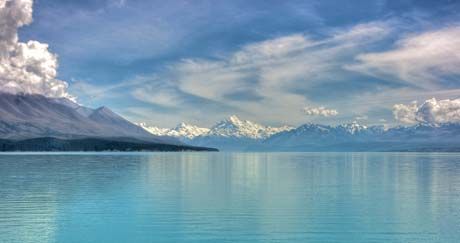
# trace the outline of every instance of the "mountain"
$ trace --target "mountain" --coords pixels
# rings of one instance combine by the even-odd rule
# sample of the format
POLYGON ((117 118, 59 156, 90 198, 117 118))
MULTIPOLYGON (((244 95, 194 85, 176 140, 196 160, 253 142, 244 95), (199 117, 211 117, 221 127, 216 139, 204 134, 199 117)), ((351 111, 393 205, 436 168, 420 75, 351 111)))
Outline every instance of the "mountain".
POLYGON ((207 134, 207 136, 222 137, 230 137, 237 138, 252 139, 256 140, 265 139, 276 133, 283 131, 292 129, 293 128, 288 126, 276 127, 265 126, 246 120, 242 120, 234 115, 220 122, 213 126, 207 134))
POLYGON ((62 98, 51 98, 40 95, 32 94, 18 94, 0 93, 0 138, 8 140, 25 140, 35 138, 44 138, 48 137, 62 139, 101 138, 115 140, 119 141, 124 140, 134 139, 138 142, 143 141, 150 143, 161 144, 183 144, 176 139, 169 137, 165 137, 155 136, 118 115, 106 107, 102 107, 95 109, 88 108, 80 105, 70 100, 62 98))
POLYGON ((271 136, 282 131, 293 129, 294 128, 288 126, 276 127, 265 126, 257 123, 241 119, 233 115, 222 121, 210 128, 203 128, 184 123, 179 124, 176 128, 168 129, 148 126, 145 124, 140 124, 141 127, 155 135, 160 136, 171 136, 177 138, 184 143, 196 146, 210 146, 215 147, 221 150, 230 151, 239 151, 244 150, 250 146, 254 146, 271 136))
POLYGON ((208 133, 210 129, 206 128, 201 128, 197 126, 192 125, 185 123, 181 123, 174 128, 172 129, 153 127, 155 126, 148 126, 148 125, 144 123, 137 124, 144 129, 152 134, 159 136, 167 136, 179 138, 184 139, 186 140, 195 138, 195 137, 203 135, 208 133))
POLYGON ((145 129, 157 135, 164 135, 176 137, 185 143, 197 146, 213 146, 225 151, 460 151, 460 124, 451 123, 441 124, 419 124, 412 126, 400 126, 389 128, 382 126, 365 126, 355 122, 334 126, 308 123, 295 128, 287 126, 279 127, 273 127, 265 126, 249 121, 242 120, 235 116, 231 116, 208 129, 186 124, 181 124, 172 129, 163 129, 155 127, 149 127, 145 129))
POLYGON ((402 126, 386 129, 382 126, 375 126, 367 127, 355 123, 340 125, 335 127, 315 124, 305 124, 293 130, 279 133, 272 136, 256 147, 249 148, 254 150, 275 151, 460 151, 460 124, 440 124, 436 125, 428 124, 419 124, 414 126, 404 127, 402 126))

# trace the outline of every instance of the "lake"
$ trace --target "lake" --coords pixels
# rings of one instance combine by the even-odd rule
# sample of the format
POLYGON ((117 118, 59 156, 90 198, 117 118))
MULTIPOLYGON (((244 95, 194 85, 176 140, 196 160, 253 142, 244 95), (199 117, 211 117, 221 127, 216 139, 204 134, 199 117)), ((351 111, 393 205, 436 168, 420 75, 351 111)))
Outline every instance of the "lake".
POLYGON ((56 242, 60 243, 179 242, 386 242, 436 242, 449 243, 460 242, 460 154, 450 153, 102 153, 54 153, 40 154, 0 154, 0 243, 56 242))

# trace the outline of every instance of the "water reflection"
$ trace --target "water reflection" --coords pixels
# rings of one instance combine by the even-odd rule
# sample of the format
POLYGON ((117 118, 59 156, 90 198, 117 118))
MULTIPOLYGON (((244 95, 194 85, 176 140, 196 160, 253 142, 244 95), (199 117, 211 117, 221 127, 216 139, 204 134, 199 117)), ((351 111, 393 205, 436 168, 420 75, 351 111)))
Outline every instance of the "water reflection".
POLYGON ((300 241, 325 242, 459 242, 460 238, 460 154, 333 153, 165 153, 119 154, 86 154, 0 155, 0 242, 206 242, 296 242, 300 241))

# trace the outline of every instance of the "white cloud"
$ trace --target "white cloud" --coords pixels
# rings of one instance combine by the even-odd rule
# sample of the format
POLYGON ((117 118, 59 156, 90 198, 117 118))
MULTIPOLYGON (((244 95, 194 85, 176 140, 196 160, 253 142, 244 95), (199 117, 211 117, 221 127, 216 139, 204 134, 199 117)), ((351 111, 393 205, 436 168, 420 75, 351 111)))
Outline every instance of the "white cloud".
POLYGON ((434 31, 430 31, 419 34, 408 36, 398 41, 395 48, 391 50, 382 52, 362 54, 357 56, 358 64, 349 65, 345 66, 347 69, 360 72, 374 76, 389 79, 397 78, 402 81, 408 82, 419 87, 430 89, 437 88, 442 86, 442 80, 450 76, 460 75, 460 25, 455 25, 434 31))
POLYGON ((304 113, 309 116, 322 116, 327 117, 334 116, 338 115, 338 112, 336 110, 332 109, 328 109, 324 107, 319 107, 313 108, 309 107, 305 107, 304 109, 304 113))
POLYGON ((415 102, 413 102, 409 105, 398 104, 393 107, 393 112, 396 120, 406 123, 412 124, 417 122, 422 123, 436 124, 449 123, 460 123, 460 99, 452 99, 439 100, 439 101, 434 98, 426 100, 423 104, 419 105, 415 102))
POLYGON ((280 95, 280 93, 287 94, 284 90, 293 87, 305 87, 318 81, 322 75, 331 75, 327 71, 340 67, 340 63, 348 56, 359 51, 359 47, 367 44, 367 41, 383 38, 389 32, 387 26, 379 22, 356 26, 348 30, 336 33, 329 37, 322 40, 311 40, 308 36, 301 34, 295 34, 246 45, 237 51, 217 60, 187 59, 171 67, 171 72, 176 74, 176 83, 183 91, 197 96, 220 101, 226 99, 226 94, 244 90, 251 90, 263 97, 271 98, 275 94, 280 95))
POLYGON ((393 108, 393 112, 394 118, 398 121, 409 124, 417 123, 416 114, 418 109, 417 102, 413 102, 409 105, 399 104, 394 105, 393 108))
POLYGON ((369 119, 367 115, 362 115, 364 116, 359 116, 355 117, 355 120, 359 120, 357 121, 364 120, 368 120, 369 119))
POLYGON ((273 39, 251 44, 245 46, 239 51, 233 54, 231 58, 230 62, 236 65, 241 64, 245 64, 252 63, 256 61, 266 61, 272 59, 280 58, 284 57, 288 55, 296 54, 295 52, 304 50, 307 47, 314 46, 316 43, 305 36, 300 34, 293 34, 295 35, 286 36, 273 39))
POLYGON ((32 0, 11 0, 13 1, 0 0, 0 91, 14 93, 33 93, 53 97, 65 97, 72 98, 67 92, 67 83, 57 79, 57 70, 58 64, 56 55, 48 51, 48 45, 32 40, 25 43, 19 41, 17 32, 19 28, 32 22, 32 0))
POLYGON ((126 0, 112 0, 109 2, 109 6, 110 5, 120 8, 125 6, 126 4, 126 0))
POLYGON ((176 107, 182 103, 182 97, 178 94, 171 88, 163 87, 147 86, 147 87, 135 89, 132 93, 136 98, 144 102, 145 102, 165 107, 172 108, 176 107))
POLYGON ((387 37, 392 29, 382 21, 365 24, 361 24, 345 30, 330 32, 330 36, 320 39, 313 39, 306 34, 300 33, 284 36, 245 45, 234 52, 218 56, 213 59, 186 59, 171 65, 166 73, 157 73, 158 77, 169 89, 155 88, 156 93, 165 93, 157 98, 147 98, 138 91, 134 94, 139 99, 157 104, 183 107, 177 96, 189 95, 237 109, 246 114, 252 114, 259 119, 267 121, 276 121, 288 114, 291 121, 296 122, 301 122, 305 120, 305 116, 297 112, 299 104, 312 103, 301 91, 320 84, 325 81, 337 81, 337 75, 343 76, 342 64, 360 52, 368 45, 387 37))

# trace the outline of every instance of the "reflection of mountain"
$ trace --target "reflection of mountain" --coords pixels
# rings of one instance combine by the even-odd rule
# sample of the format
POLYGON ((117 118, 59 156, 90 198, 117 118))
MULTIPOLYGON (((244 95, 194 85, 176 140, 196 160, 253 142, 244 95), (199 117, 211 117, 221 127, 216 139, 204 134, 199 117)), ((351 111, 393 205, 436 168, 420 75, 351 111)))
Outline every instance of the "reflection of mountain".
MULTIPOLYGON (((31 141, 44 142, 50 146, 46 148, 38 143, 34 150, 42 148, 46 150, 61 150, 58 148, 81 148, 75 143, 81 139, 93 138, 91 145, 96 143, 99 147, 125 150, 134 150, 138 147, 148 150, 164 150, 164 144, 178 145, 172 150, 182 150, 176 147, 184 145, 175 138, 155 136, 118 115, 106 107, 101 107, 96 110, 81 106, 67 99, 58 99, 45 97, 41 95, 34 95, 22 94, 16 95, 5 93, 0 93, 0 136, 2 140, 2 149, 15 150, 23 150, 22 148, 32 148, 28 145, 31 141), (115 144, 108 145, 109 141, 117 141, 115 144), (40 138, 42 140, 29 140, 40 138), (142 144, 147 146, 140 146, 142 144)), ((95 146, 90 149, 87 145, 85 150, 97 150, 95 146)), ((182 149, 194 149, 188 146, 182 149)))
POLYGON ((199 146, 213 146, 223 150, 258 151, 460 151, 460 124, 441 124, 435 125, 423 124, 407 127, 397 127, 386 129, 382 126, 365 126, 355 123, 333 126, 314 124, 305 124, 295 129, 287 126, 276 128, 261 125, 248 121, 243 121, 233 116, 208 129, 182 124, 174 129, 164 129, 153 127, 143 127, 155 135, 167 135, 175 137, 186 143, 199 146))

